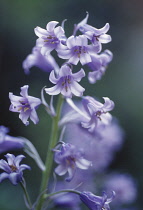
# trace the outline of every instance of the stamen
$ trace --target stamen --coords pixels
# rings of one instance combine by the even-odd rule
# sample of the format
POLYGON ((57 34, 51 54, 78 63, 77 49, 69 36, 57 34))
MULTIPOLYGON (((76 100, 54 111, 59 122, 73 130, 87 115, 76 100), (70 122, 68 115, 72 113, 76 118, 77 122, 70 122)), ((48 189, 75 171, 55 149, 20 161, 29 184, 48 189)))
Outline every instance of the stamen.
MULTIPOLYGON (((20 107, 19 106, 18 111, 21 111, 22 109, 22 107, 20 107)), ((16 108, 16 107, 15 106, 15 108, 16 108)))
POLYGON ((25 112, 30 109, 29 107, 25 107, 24 109, 24 113, 25 112))
POLYGON ((13 165, 9 165, 10 169, 11 167, 12 172, 16 172, 17 171, 17 167, 13 165))

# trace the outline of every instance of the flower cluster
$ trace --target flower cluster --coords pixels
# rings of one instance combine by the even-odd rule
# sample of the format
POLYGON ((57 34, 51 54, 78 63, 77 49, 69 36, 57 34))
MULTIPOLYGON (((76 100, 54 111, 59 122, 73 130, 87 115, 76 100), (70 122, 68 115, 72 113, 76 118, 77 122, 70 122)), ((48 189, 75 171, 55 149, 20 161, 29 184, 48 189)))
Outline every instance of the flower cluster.
POLYGON ((12 93, 8 93, 11 104, 9 110, 13 112, 18 112, 21 120, 26 126, 29 125, 29 117, 33 123, 37 124, 39 120, 36 110, 42 104, 51 118, 52 125, 45 165, 42 161, 35 147, 28 139, 9 136, 7 127, 0 126, 0 154, 10 150, 23 149, 29 156, 33 158, 43 173, 41 181, 41 189, 34 204, 32 205, 27 191, 23 176, 23 170, 31 168, 26 164, 19 165, 24 156, 19 154, 16 158, 13 154, 6 154, 7 161, 0 159, 0 168, 4 171, 0 175, 0 182, 7 178, 15 185, 20 183, 25 194, 26 206, 30 209, 40 210, 47 207, 51 208, 49 198, 53 201, 52 207, 68 207, 79 210, 82 201, 90 210, 110 210, 110 204, 114 198, 116 190, 116 197, 113 206, 117 206, 122 208, 122 204, 134 202, 136 195, 136 187, 132 180, 124 175, 107 177, 105 171, 112 161, 116 152, 120 149, 123 143, 124 133, 120 127, 118 121, 109 112, 113 110, 115 105, 113 101, 107 97, 103 97, 104 104, 94 96, 85 95, 87 89, 80 84, 83 77, 87 78, 91 86, 101 79, 113 57, 113 53, 106 49, 102 52, 102 44, 108 44, 111 40, 111 36, 107 34, 109 27, 109 23, 106 23, 104 27, 98 29, 88 24, 88 12, 86 17, 80 22, 74 26, 73 34, 67 38, 64 28, 65 20, 59 27, 57 21, 51 21, 47 24, 46 29, 37 26, 34 31, 38 37, 31 54, 27 56, 23 63, 23 67, 26 74, 30 74, 30 68, 36 66, 46 72, 49 77, 49 81, 55 86, 42 88, 41 95, 41 99, 28 95, 28 85, 24 85, 21 89, 20 96, 16 96, 12 93), (53 50, 63 63, 60 68, 54 57, 53 50), (52 184, 51 174, 54 166, 54 176, 56 181, 52 184), (49 95, 51 99, 49 103, 45 100, 44 93, 49 95), (59 97, 56 107, 52 99, 58 95, 59 97), (68 175, 63 181, 58 177, 68 174, 68 175), (98 196, 101 192, 101 187, 104 190, 102 196, 98 196), (89 72, 84 68, 90 68, 89 72), (78 187, 80 191, 74 190, 78 187), (75 70, 78 64, 78 71, 75 70), (125 186, 129 191, 125 190, 125 186), (96 179, 99 184, 96 184, 96 179), (79 99, 77 102, 76 97, 79 99))

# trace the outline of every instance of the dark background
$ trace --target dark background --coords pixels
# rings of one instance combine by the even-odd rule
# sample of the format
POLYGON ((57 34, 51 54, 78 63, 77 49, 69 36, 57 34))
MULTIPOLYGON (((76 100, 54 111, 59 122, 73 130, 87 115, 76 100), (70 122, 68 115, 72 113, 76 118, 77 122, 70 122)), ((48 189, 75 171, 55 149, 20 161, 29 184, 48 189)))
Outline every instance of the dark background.
MULTIPOLYGON (((40 91, 42 87, 48 84, 48 75, 37 68, 33 68, 29 76, 25 75, 22 66, 22 62, 29 53, 30 55, 32 47, 35 45, 36 36, 33 29, 37 26, 44 28, 49 21, 54 20, 61 22, 65 19, 69 20, 65 23, 65 29, 69 36, 72 32, 74 23, 79 23, 85 16, 87 10, 89 13, 89 24, 99 28, 103 27, 107 21, 111 27, 109 33, 112 37, 112 42, 103 47, 109 49, 114 53, 114 58, 107 71, 104 77, 94 85, 88 85, 87 80, 82 83, 87 86, 85 94, 100 97, 106 96, 112 99, 115 103, 115 109, 112 113, 118 118, 126 134, 126 139, 122 151, 117 154, 116 158, 111 167, 120 171, 129 173, 138 181, 138 199, 136 203, 139 209, 142 209, 143 179, 143 142, 142 138, 143 134, 143 66, 143 2, 139 0, 56 0, 3 0, 1 4, 0 21, 1 19, 0 32, 0 116, 0 124, 10 128, 10 134, 14 136, 24 136, 33 142, 43 159, 45 158, 47 144, 50 131, 50 118, 45 115, 45 111, 41 108, 38 112, 40 119, 40 123, 36 126, 31 123, 27 128, 18 118, 18 113, 9 113, 9 108, 10 102, 7 94, 12 91, 15 95, 19 95, 20 87, 26 84, 30 85, 29 94, 40 98, 40 91)), ((13 187, 7 180, 0 185, 0 209, 6 210, 25 209, 21 191, 19 186, 13 187)), ((32 160, 28 158, 22 161, 32 166, 32 172, 25 171, 25 176, 28 183, 28 188, 33 198, 37 195, 41 173, 32 160)))

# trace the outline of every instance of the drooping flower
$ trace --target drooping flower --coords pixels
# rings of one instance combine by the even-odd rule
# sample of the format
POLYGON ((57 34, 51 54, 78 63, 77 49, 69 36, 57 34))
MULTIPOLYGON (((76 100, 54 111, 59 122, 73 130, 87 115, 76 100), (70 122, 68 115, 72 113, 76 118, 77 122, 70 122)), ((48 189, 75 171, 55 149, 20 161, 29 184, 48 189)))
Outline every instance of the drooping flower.
POLYGON ((76 82, 79 82, 85 75, 85 73, 83 69, 76 73, 72 73, 72 72, 71 68, 67 65, 63 65, 60 70, 58 75, 56 79, 54 71, 54 69, 50 74, 49 80, 56 86, 49 88, 45 88, 46 93, 48 93, 50 95, 56 95, 60 93, 66 97, 67 97, 71 98, 73 93, 76 96, 82 96, 85 89, 76 82))
MULTIPOLYGON (((70 122, 66 123, 66 128, 64 136, 64 141, 68 140, 68 143, 71 143, 84 152, 84 157, 89 160, 92 161, 92 166, 91 170, 95 172, 101 173, 101 172, 105 171, 114 158, 115 153, 120 150, 122 145, 124 138, 123 140, 124 135, 123 131, 119 125, 116 121, 112 120, 112 121, 109 125, 105 126, 98 126, 94 133, 89 132, 86 128, 83 128, 80 124, 80 122, 70 122), (77 140, 77 136, 81 136, 79 137, 77 142, 77 140)), ((77 176, 80 172, 76 172, 77 176)), ((75 176, 74 179, 75 181, 75 176)), ((107 188, 110 189, 112 188, 107 188)))
POLYGON ((80 194, 80 198, 83 203, 91 210, 110 210, 110 208, 109 203, 112 202, 113 198, 115 197, 115 193, 113 190, 112 195, 110 198, 107 198, 107 194, 104 192, 103 191, 103 196, 101 197, 102 196, 97 196, 90 192, 85 192, 87 191, 83 192, 80 194))
POLYGON ((4 156, 7 158, 7 161, 6 161, 2 159, 0 161, 0 169, 4 170, 6 172, 2 172, 0 175, 0 182, 4 181, 3 180, 8 178, 11 182, 13 185, 17 185, 18 183, 22 181, 23 175, 23 170, 27 169, 31 169, 30 168, 29 166, 25 164, 19 165, 21 161, 25 156, 23 155, 18 155, 16 158, 13 154, 9 154, 8 152, 8 154, 4 156))
POLYGON ((111 189, 115 191, 117 196, 114 200, 113 204, 117 206, 119 206, 123 204, 129 204, 134 202, 137 196, 137 188, 135 180, 129 175, 127 174, 115 173, 113 174, 109 174, 104 181, 104 186, 107 191, 109 191, 111 189))
POLYGON ((108 31, 110 27, 109 23, 106 23, 104 27, 99 29, 96 28, 87 24, 82 24, 84 25, 80 26, 79 30, 96 46, 97 45, 99 45, 101 49, 101 44, 108 43, 111 41, 111 36, 105 33, 109 32, 108 31))
POLYGON ((104 52, 99 55, 95 54, 96 55, 91 56, 92 62, 91 62, 87 64, 91 69, 94 72, 89 72, 88 77, 89 82, 92 84, 94 84, 98 79, 99 81, 105 72, 109 63, 110 63, 113 57, 113 55, 111 51, 107 50, 104 51, 104 52))
POLYGON ((19 137, 13 137, 7 134, 9 131, 9 129, 4 126, 0 126, 0 153, 2 153, 10 150, 23 148, 24 144, 23 139, 19 137))
POLYGON ((91 161, 86 160, 83 156, 82 152, 77 150, 74 145, 67 143, 63 143, 61 149, 59 150, 54 150, 55 152, 55 156, 54 158, 55 162, 59 164, 60 165, 56 167, 55 172, 56 173, 60 176, 61 176, 67 173, 67 171, 69 176, 66 179, 66 181, 71 181, 75 173, 77 167, 78 168, 85 170, 88 169, 91 165, 91 161))
POLYGON ((87 96, 83 98, 83 105, 86 112, 89 117, 89 120, 85 119, 87 121, 83 122, 82 121, 82 125, 85 129, 86 128, 91 132, 93 132, 98 125, 104 124, 106 125, 110 123, 112 118, 111 114, 107 113, 110 111, 114 108, 114 102, 109 99, 110 98, 104 97, 103 98, 105 102, 104 104, 103 104, 93 98, 93 97, 87 96))
POLYGON ((92 55, 96 53, 100 52, 101 49, 100 46, 88 45, 88 40, 85 35, 81 35, 77 36, 70 36, 67 40, 66 45, 68 46, 62 45, 57 49, 58 55, 60 58, 65 59, 70 59, 67 61, 71 64, 77 65, 79 61, 80 61, 82 65, 84 65, 92 61, 91 56, 92 55))
MULTIPOLYGON (((81 203, 80 199, 79 198, 76 194, 72 193, 61 193, 63 194, 58 194, 52 197, 53 203, 54 203, 54 207, 58 209, 62 209, 69 208, 71 210, 80 210, 79 204, 81 203)), ((56 183, 56 187, 55 191, 57 191, 69 189, 73 189, 74 183, 73 185, 72 181, 74 181, 74 179, 72 180, 70 181, 72 182, 59 181, 56 183)))
POLYGON ((43 71, 47 72, 51 72, 51 70, 56 69, 58 69, 58 66, 55 60, 51 54, 50 54, 47 56, 43 56, 40 51, 41 51, 41 48, 36 46, 32 49, 32 53, 27 56, 25 60, 24 60, 22 65, 24 70, 26 74, 29 74, 29 70, 34 66, 36 66, 43 70, 43 71))
POLYGON ((30 117, 34 124, 37 124, 39 120, 38 116, 37 115, 36 110, 41 103, 41 100, 38 98, 31 96, 28 95, 28 90, 29 86, 28 85, 24 85, 26 86, 21 87, 21 93, 20 91, 21 96, 16 96, 12 94, 14 93, 9 93, 9 96, 11 103, 9 110, 10 108, 10 111, 15 112, 20 112, 19 117, 25 125, 28 125, 29 123, 28 118, 30 117))
POLYGON ((56 21, 51 21, 47 24, 46 29, 46 30, 40 27, 36 27, 34 31, 35 31, 35 34, 40 38, 38 39, 37 40, 36 46, 41 47, 41 53, 44 55, 48 55, 50 52, 58 47, 62 40, 63 39, 65 39, 64 31, 62 27, 60 26, 56 27, 56 25, 59 23, 56 21))

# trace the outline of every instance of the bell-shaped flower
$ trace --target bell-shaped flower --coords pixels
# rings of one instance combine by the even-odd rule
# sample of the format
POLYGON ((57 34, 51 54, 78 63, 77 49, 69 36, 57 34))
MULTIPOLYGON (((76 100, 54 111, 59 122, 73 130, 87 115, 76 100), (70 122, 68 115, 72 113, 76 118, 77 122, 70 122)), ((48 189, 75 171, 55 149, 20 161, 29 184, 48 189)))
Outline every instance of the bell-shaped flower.
POLYGON ((16 96, 12 94, 14 93, 9 93, 9 96, 11 103, 9 110, 10 108, 10 111, 15 112, 19 112, 19 117, 25 125, 28 125, 29 123, 28 118, 30 117, 34 124, 37 124, 39 120, 38 116, 37 115, 36 110, 41 103, 41 100, 38 98, 31 96, 28 95, 28 90, 29 86, 28 85, 24 85, 26 86, 21 87, 21 93, 20 91, 21 96, 16 96))
POLYGON ((79 30, 95 45, 100 45, 101 48, 101 44, 108 43, 111 41, 111 36, 105 33, 109 32, 108 31, 110 27, 109 23, 106 23, 105 26, 99 29, 96 28, 87 24, 85 24, 82 26, 81 26, 79 30))
POLYGON ((35 47, 32 49, 32 53, 27 56, 25 60, 24 60, 22 65, 24 70, 26 74, 29 74, 29 70, 34 66, 35 66, 41 69, 46 72, 51 72, 51 70, 56 69, 58 69, 58 66, 55 60, 51 54, 50 54, 47 56, 43 56, 40 51, 41 51, 41 48, 39 47, 35 47))
POLYGON ((89 118, 89 120, 86 119, 86 121, 81 123, 84 128, 86 128, 91 132, 93 132, 97 126, 101 125, 102 124, 108 125, 111 121, 112 117, 110 113, 107 112, 111 111, 114 107, 114 102, 108 98, 107 97, 103 97, 105 103, 103 104, 93 98, 89 96, 85 96, 87 97, 84 97, 82 102, 85 110, 89 118))
POLYGON ((58 75, 56 79, 54 69, 50 74, 49 80, 56 85, 50 88, 45 88, 46 93, 48 93, 50 95, 58 95, 60 93, 66 97, 67 97, 71 98, 73 93, 76 96, 82 96, 85 89, 77 83, 85 76, 85 73, 83 69, 76 73, 72 73, 72 72, 71 68, 67 65, 63 65, 60 70, 58 75))
POLYGON ((85 35, 80 35, 78 36, 70 36, 67 40, 66 45, 68 46, 62 45, 57 49, 58 55, 60 58, 64 59, 68 59, 68 63, 72 64, 77 65, 80 60, 80 62, 83 66, 84 65, 92 61, 91 56, 92 55, 96 53, 100 52, 101 49, 100 46, 96 45, 97 46, 92 45, 88 45, 88 40, 85 35))
POLYGON ((88 169, 91 165, 91 161, 86 160, 83 156, 82 152, 76 149, 74 145, 67 143, 63 143, 61 149, 59 150, 52 150, 56 153, 55 154, 54 158, 55 162, 59 164, 60 165, 56 167, 55 172, 57 174, 60 176, 65 175, 68 171, 68 178, 67 176, 66 181, 71 181, 75 173, 77 167, 78 168, 85 170, 88 169))
POLYGON ((0 175, 0 182, 4 181, 3 180, 8 178, 11 182, 13 185, 17 185, 18 183, 22 181, 23 177, 23 170, 27 169, 31 169, 30 168, 29 166, 25 164, 19 165, 21 161, 25 156, 23 155, 18 155, 16 158, 13 154, 9 154, 8 152, 8 154, 4 156, 7 158, 7 161, 6 161, 2 159, 0 161, 0 169, 4 170, 6 172, 2 172, 0 175))
POLYGON ((113 200, 115 196, 115 192, 113 190, 112 195, 110 198, 107 198, 107 194, 104 192, 103 191, 103 196, 97 196, 90 192, 87 192, 85 191, 81 193, 80 196, 81 201, 91 210, 110 210, 110 208, 109 203, 113 201, 111 200, 113 200))
POLYGON ((91 84, 94 84, 96 81, 101 79, 105 72, 109 63, 112 61, 113 55, 111 51, 107 50, 104 51, 104 52, 99 55, 95 54, 96 55, 91 56, 92 62, 88 63, 87 65, 90 67, 93 72, 89 72, 88 75, 88 79, 91 84))
POLYGON ((137 196, 137 184, 135 180, 128 174, 114 173, 110 173, 112 174, 108 174, 106 178, 104 180, 104 186, 107 191, 107 192, 111 189, 113 189, 116 193, 117 196, 116 197, 113 204, 117 206, 120 206, 126 204, 130 204, 134 202, 136 200, 137 196))
POLYGON ((23 139, 19 137, 14 137, 7 134, 9 131, 9 129, 3 126, 0 126, 0 154, 7 151, 12 150, 19 149, 23 148, 24 144, 23 139))
POLYGON ((37 26, 34 31, 35 31, 35 34, 40 38, 38 39, 37 40, 36 46, 41 47, 41 52, 43 55, 47 55, 48 54, 53 50, 57 48, 60 43, 61 43, 62 39, 65 39, 64 31, 62 27, 60 26, 56 27, 56 25, 59 23, 56 21, 51 21, 47 24, 46 29, 46 30, 42 28, 37 26))

